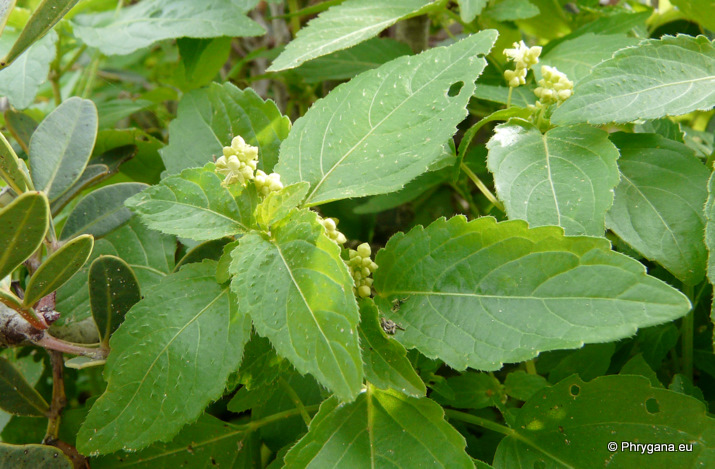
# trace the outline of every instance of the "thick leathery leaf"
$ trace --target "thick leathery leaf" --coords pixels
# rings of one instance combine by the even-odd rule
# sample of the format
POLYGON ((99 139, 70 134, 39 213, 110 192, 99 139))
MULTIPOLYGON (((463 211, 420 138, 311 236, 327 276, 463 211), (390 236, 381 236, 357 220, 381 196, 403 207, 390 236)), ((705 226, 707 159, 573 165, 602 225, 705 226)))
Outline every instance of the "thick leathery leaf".
POLYGON ((449 220, 439 219, 426 228, 418 227, 406 234, 394 236, 377 256, 376 262, 380 267, 374 274, 378 305, 382 312, 405 328, 394 336, 409 348, 415 347, 428 357, 441 359, 453 368, 461 370, 470 367, 483 370, 497 370, 506 362, 517 362, 529 359, 546 350, 582 347, 585 342, 605 342, 632 335, 638 328, 670 321, 686 315, 691 305, 683 294, 657 279, 647 276, 643 265, 627 256, 611 251, 609 242, 603 238, 565 237, 559 227, 528 228, 525 222, 519 220, 497 223, 493 218, 485 217, 469 222, 459 215, 449 220), (392 311, 390 305, 393 299, 404 300, 398 310, 392 311))
POLYGON ((223 85, 214 83, 205 88, 190 92, 184 95, 179 103, 177 118, 169 124, 169 145, 162 149, 160 153, 168 172, 174 174, 191 167, 203 166, 214 157, 221 156, 223 146, 228 146, 234 136, 242 136, 246 142, 259 148, 259 167, 269 174, 277 162, 280 144, 287 137, 291 127, 289 118, 282 115, 272 100, 265 101, 250 88, 241 90, 229 82, 223 85))
POLYGON ((359 333, 366 378, 370 383, 381 389, 391 388, 403 393, 417 397, 424 396, 426 392, 425 385, 410 363, 406 356, 406 351, 403 346, 396 341, 387 337, 380 324, 378 311, 373 301, 369 299, 360 301, 360 311, 361 319, 359 327, 359 333))
POLYGON ((37 444, 19 445, 15 445, 0 443, 0 467, 5 467, 15 469, 72 469, 74 466, 71 460, 61 450, 56 447, 37 444))
POLYGON ((344 261, 340 258, 338 245, 327 238, 313 211, 297 211, 272 226, 270 241, 257 233, 245 234, 234 251, 230 271, 234 276, 231 287, 238 297, 241 312, 251 316, 256 331, 269 339, 278 353, 286 358, 302 373, 310 373, 320 382, 345 401, 353 400, 361 389, 363 373, 357 330, 359 315, 352 289, 353 283, 344 261))
POLYGON ((8 109, 3 114, 5 118, 5 124, 17 142, 26 153, 29 153, 29 142, 32 134, 36 130, 38 123, 36 120, 26 113, 14 110, 15 109, 8 109))
POLYGON ((584 235, 603 236, 605 229, 605 214, 613 203, 613 190, 619 182, 619 173, 616 161, 619 155, 617 148, 608 139, 608 132, 585 125, 556 127, 543 134, 534 125, 518 120, 498 126, 488 145, 488 167, 493 174, 498 197, 504 202, 508 217, 527 220, 530 226, 557 225, 563 227, 567 235, 584 235))
MULTIPOLYGON (((5 96, 16 109, 24 109, 30 107, 33 103, 41 85, 46 82, 51 63, 56 55, 56 44, 58 37, 56 32, 52 31, 32 45, 15 59, 12 64, 4 68, 0 68, 0 95, 5 96)), ((0 39, 0 55, 8 50, 21 33, 7 29, 0 39)))
POLYGON ((141 300, 140 288, 136 277, 130 266, 117 256, 101 256, 92 263, 89 272, 89 292, 92 315, 99 331, 101 342, 107 345, 110 337, 123 321, 126 314, 134 304, 141 300))
POLYGON ((97 109, 92 101, 74 97, 66 100, 46 117, 40 124, 31 137, 29 151, 32 179, 36 188, 47 193, 50 200, 54 200, 73 185, 80 177, 91 155, 96 140, 98 120, 97 109))
POLYGON ((105 164, 89 164, 84 170, 80 177, 66 192, 51 203, 51 208, 52 212, 55 216, 74 198, 90 186, 109 176, 110 174, 110 169, 105 164))
POLYGON ((197 38, 258 36, 264 33, 263 28, 244 15, 257 4, 257 0, 204 0, 200 3, 190 0, 147 0, 124 8, 118 14, 113 10, 92 14, 78 16, 74 18, 74 32, 83 43, 99 49, 105 55, 125 55, 149 46, 160 40, 187 37, 197 38))
POLYGON ((254 211, 257 204, 257 195, 253 184, 249 184, 244 188, 238 183, 226 188, 214 170, 213 162, 204 167, 184 170, 181 174, 163 179, 160 184, 149 188, 126 201, 126 205, 137 214, 148 227, 166 233, 201 241, 212 240, 248 231, 255 223, 254 211))
POLYGON ((299 31, 295 39, 288 44, 285 49, 269 68, 268 71, 276 71, 293 68, 307 61, 354 45, 378 35, 382 31, 402 19, 415 14, 432 3, 432 0, 394 0, 388 3, 378 0, 349 0, 332 7, 320 15, 299 31))
POLYGON ((45 195, 37 192, 28 192, 21 195, 0 211, 0 225, 3 229, 0 232, 0 280, 8 275, 18 266, 33 254, 41 245, 48 228, 49 220, 49 204, 45 195))
POLYGON ((20 161, 12 147, 3 134, 0 132, 0 177, 19 195, 30 187, 30 179, 22 169, 20 161))
POLYGON ((189 264, 177 273, 168 276, 158 285, 145 293, 145 297, 128 312, 123 323, 110 339, 111 350, 105 367, 106 391, 94 404, 78 434, 77 447, 83 454, 109 453, 121 449, 139 450, 157 441, 170 441, 185 424, 196 420, 209 402, 219 397, 223 393, 227 377, 239 366, 244 345, 250 334, 250 320, 238 314, 231 305, 228 288, 223 288, 214 280, 216 263, 211 260, 200 264, 189 264))
POLYGON ((335 89, 325 98, 315 103, 303 117, 297 120, 291 133, 281 147, 280 161, 276 169, 288 183, 306 181, 312 185, 305 204, 314 205, 333 200, 391 192, 400 189, 408 182, 426 171, 430 164, 443 153, 443 144, 456 132, 456 126, 467 114, 465 107, 475 89, 474 81, 485 67, 485 60, 480 55, 488 53, 497 36, 496 31, 488 30, 468 37, 448 47, 432 49, 417 56, 402 57, 361 75, 335 89))
POLYGON ((460 11, 460 16, 463 21, 468 23, 474 20, 482 11, 487 4, 489 0, 458 0, 459 7, 460 11))
POLYGON ((49 406, 42 396, 30 385, 22 374, 4 357, 0 357, 0 393, 3 397, 0 401, 0 408, 5 411, 14 415, 40 417, 44 417, 49 410, 49 406))
POLYGON ((619 162, 621 181, 616 189, 614 204, 606 217, 606 226, 646 258, 656 261, 685 283, 696 284, 703 278, 706 262, 706 248, 703 241, 705 220, 703 210, 707 195, 708 170, 685 145, 653 134, 632 134, 618 133, 610 137, 622 153, 619 162))
POLYGON ((676 37, 666 36, 658 40, 648 40, 635 47, 627 48, 615 53, 613 57, 595 66, 591 74, 576 85, 573 96, 557 109, 552 116, 552 122, 559 124, 585 122, 596 124, 612 122, 629 122, 638 119, 650 119, 683 114, 696 110, 708 110, 715 106, 715 46, 704 36, 693 37, 680 35, 676 37))
POLYGON ((392 390, 382 391, 368 386, 367 391, 360 394, 354 403, 340 405, 337 399, 331 398, 323 402, 319 411, 310 423, 309 432, 286 454, 285 461, 286 467, 297 468, 339 468, 347 466, 365 468, 374 467, 423 467, 474 468, 472 461, 465 451, 465 439, 444 420, 444 414, 440 406, 428 399, 411 397, 392 390))
POLYGON ((677 467, 711 467, 715 462, 715 420, 707 416, 705 406, 696 399, 676 392, 652 387, 647 379, 641 376, 623 375, 602 376, 586 383, 574 375, 553 386, 535 393, 517 413, 513 426, 514 434, 503 439, 499 445, 492 465, 497 469, 510 469, 516 467, 576 467, 586 469, 604 468, 604 464, 614 467, 641 467, 646 456, 650 467, 658 468, 677 467), (675 450, 667 451, 648 449, 645 444, 674 444, 675 450), (692 451, 678 450, 680 444, 692 445, 692 451), (637 442, 644 446, 635 449, 637 442))
POLYGON ((309 189, 309 184, 302 182, 287 186, 277 191, 272 192, 257 206, 256 213, 257 222, 262 226, 267 227, 283 218, 289 214, 291 210, 298 206, 304 199, 309 189))
POLYGON ((145 183, 119 183, 102 187, 90 193, 81 200, 70 213, 62 230, 61 239, 68 239, 83 233, 91 234, 96 238, 102 237, 128 222, 132 215, 131 211, 124 206, 125 201, 148 187, 145 183))
POLYGON ((68 242, 46 259, 32 276, 28 282, 23 303, 26 307, 30 307, 45 296, 55 291, 70 279, 76 272, 80 270, 87 260, 93 249, 94 241, 91 235, 82 235, 68 242))

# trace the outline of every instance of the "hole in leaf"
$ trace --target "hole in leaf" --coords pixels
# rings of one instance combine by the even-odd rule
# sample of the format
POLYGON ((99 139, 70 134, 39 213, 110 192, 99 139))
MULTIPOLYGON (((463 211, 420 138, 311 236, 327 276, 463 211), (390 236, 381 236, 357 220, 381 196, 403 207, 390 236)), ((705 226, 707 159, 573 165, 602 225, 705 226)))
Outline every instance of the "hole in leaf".
POLYGON ((570 389, 570 391, 571 395, 575 397, 576 396, 580 393, 580 387, 576 385, 572 385, 570 389))
POLYGON ((647 412, 651 414, 655 414, 661 411, 660 410, 659 404, 657 400, 653 398, 651 398, 647 400, 645 404, 647 412))
POLYGON ((460 81, 456 82, 451 85, 448 91, 448 96, 450 97, 454 97, 458 95, 464 85, 464 82, 460 81))

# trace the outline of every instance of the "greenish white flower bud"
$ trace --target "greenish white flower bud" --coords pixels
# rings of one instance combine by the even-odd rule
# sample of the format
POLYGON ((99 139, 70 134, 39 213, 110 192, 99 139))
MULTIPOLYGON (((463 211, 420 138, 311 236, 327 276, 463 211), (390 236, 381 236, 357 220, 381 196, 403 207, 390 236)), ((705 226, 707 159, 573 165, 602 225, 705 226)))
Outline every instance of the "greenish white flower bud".
POLYGON ((348 252, 349 259, 346 263, 350 271, 355 283, 355 294, 363 298, 371 296, 371 289, 373 282, 371 276, 378 267, 376 263, 370 258, 371 254, 371 249, 368 243, 363 243, 357 247, 357 250, 350 249, 348 252))
POLYGON ((235 136, 229 147, 223 147, 223 156, 219 157, 215 163, 217 172, 225 176, 223 184, 228 185, 238 182, 243 185, 249 180, 254 179, 254 172, 257 168, 258 156, 258 148, 247 144, 241 136, 235 136))
POLYGON ((264 196, 264 197, 271 193, 279 190, 283 188, 283 185, 280 180, 280 175, 276 173, 272 173, 268 175, 261 170, 257 170, 255 174, 254 182, 256 186, 258 193, 264 196))
POLYGON ((338 220, 331 218, 322 218, 318 221, 324 226, 326 234, 329 238, 335 242, 340 245, 344 244, 348 240, 341 232, 337 230, 337 226, 338 220))
POLYGON ((533 91, 543 106, 555 103, 560 103, 572 96, 573 92, 573 82, 569 80, 565 74, 559 71, 554 67, 542 66, 541 70, 543 78, 538 81, 539 86, 533 91))

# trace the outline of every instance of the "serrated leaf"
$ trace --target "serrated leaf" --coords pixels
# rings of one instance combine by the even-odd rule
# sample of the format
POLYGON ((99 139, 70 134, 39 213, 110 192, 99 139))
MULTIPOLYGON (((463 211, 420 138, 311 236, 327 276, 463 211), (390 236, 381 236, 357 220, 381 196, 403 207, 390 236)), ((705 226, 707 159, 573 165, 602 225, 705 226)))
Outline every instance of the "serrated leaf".
POLYGON ((231 275, 229 271, 229 268, 232 261, 232 254, 233 250, 237 247, 239 242, 236 240, 224 245, 219 259, 217 264, 216 279, 218 283, 222 284, 229 281, 231 279, 231 275))
POLYGON ((333 200, 391 192, 402 188, 404 184, 426 171, 430 164, 442 154, 444 142, 452 137, 458 124, 467 114, 465 107, 475 88, 474 81, 484 68, 486 62, 481 56, 489 51, 496 38, 496 31, 483 31, 444 48, 435 48, 416 56, 399 58, 374 70, 362 74, 334 90, 325 98, 316 102, 304 116, 297 120, 290 135, 281 147, 280 161, 276 169, 289 184, 301 181, 309 182, 312 186, 304 205, 310 206, 333 200), (460 90, 454 94, 453 84, 460 90))
POLYGON ((367 391, 360 394, 355 402, 340 405, 337 399, 331 398, 325 401, 311 422, 308 434, 299 441, 285 456, 286 467, 297 468, 340 468, 348 464, 352 467, 428 467, 473 468, 472 459, 466 454, 464 438, 444 420, 444 413, 440 406, 426 398, 417 398, 406 396, 395 391, 382 391, 368 387, 367 391))
POLYGON ((536 374, 529 374, 521 370, 517 370, 508 374, 504 382, 504 389, 507 395, 520 400, 525 401, 532 397, 535 393, 539 391, 545 387, 550 386, 548 382, 543 376, 536 374))
POLYGON ((372 300, 367 299, 360 301, 360 312, 361 318, 359 328, 359 333, 366 378, 370 383, 381 389, 391 388, 403 393, 417 397, 424 396, 426 392, 426 388, 423 382, 410 363, 406 356, 406 351, 403 346, 396 341, 387 337, 380 325, 378 310, 372 300))
POLYGON ((633 129, 634 133, 652 133, 660 135, 665 138, 679 142, 684 144, 684 133, 679 123, 672 120, 666 117, 657 119, 649 120, 641 124, 634 125, 633 129))
POLYGON ((44 194, 37 192, 28 192, 21 195, 8 205, 0 210, 0 224, 3 228, 0 233, 0 280, 8 275, 18 266, 33 254, 41 245, 48 228, 49 220, 49 204, 44 194))
MULTIPOLYGON (((41 85, 46 82, 51 63, 56 55, 56 44, 58 37, 56 32, 52 31, 44 37, 34 43, 14 60, 12 64, 4 68, 0 68, 0 95, 7 97, 11 104, 18 109, 24 109, 30 107, 33 103, 41 85)), ((7 52, 21 33, 10 30, 6 30, 0 39, 0 54, 7 52)))
POLYGON ((706 264, 706 249, 703 239, 705 221, 702 208, 707 198, 708 169, 693 155, 693 151, 684 145, 653 134, 632 134, 618 133, 610 137, 622 153, 619 162, 621 181, 615 191, 614 205, 606 216, 606 226, 646 258, 656 261, 685 283, 696 284, 703 278, 706 264))
POLYGON ((21 445, 15 445, 0 443, 0 467, 5 467, 15 469, 72 469, 74 466, 72 462, 58 447, 35 444, 21 445))
POLYGON ((244 15, 256 5, 257 0, 205 0, 200 3, 190 0, 176 0, 169 2, 165 0, 146 0, 136 4, 122 8, 118 14, 113 10, 76 16, 73 20, 74 25, 73 30, 80 40, 91 47, 98 48, 104 55, 125 55, 149 46, 160 40, 185 37, 206 38, 226 36, 231 37, 260 36, 265 32, 260 26, 244 15))
POLYGON ((20 194, 29 188, 29 179, 22 169, 20 161, 12 147, 3 134, 0 132, 0 177, 18 194, 20 194))
POLYGON ((186 264, 197 262, 201 262, 205 259, 219 261, 224 253, 227 244, 232 244, 231 237, 207 241, 197 245, 189 250, 179 261, 174 268, 173 271, 177 271, 186 264))
POLYGON ((660 280, 647 276, 643 265, 627 256, 611 251, 607 239, 585 237, 564 237, 562 229, 555 227, 528 228, 524 221, 497 222, 486 216, 469 222, 460 216, 448 220, 440 219, 425 228, 417 227, 405 235, 395 235, 377 255, 374 287, 378 293, 377 303, 382 312, 406 329, 394 336, 408 348, 417 348, 428 357, 439 358, 458 371, 470 367, 482 370, 497 370, 506 362, 518 362, 532 358, 542 351, 580 347, 585 342, 605 342, 632 335, 637 328, 667 322, 685 315, 691 307, 686 297, 660 280), (390 301, 406 298, 398 311, 390 311, 390 301))
POLYGON ((573 96, 554 112, 551 121, 558 124, 585 122, 596 124, 658 118, 668 115, 678 115, 697 110, 708 110, 715 106, 715 46, 704 36, 693 37, 678 35, 677 37, 665 36, 658 40, 648 40, 635 47, 627 48, 615 53, 613 57, 595 66, 591 74, 576 85, 573 96))
POLYGON ((536 393, 520 410, 513 425, 514 434, 503 439, 498 447, 493 464, 496 469, 510 469, 514 467, 576 467, 586 469, 604 467, 604 460, 612 467, 641 467, 645 457, 640 450, 623 450, 622 444, 649 443, 674 444, 676 449, 681 444, 692 444, 692 451, 654 452, 647 454, 649 467, 659 468, 678 467, 709 467, 715 462, 713 436, 715 421, 707 416, 705 406, 696 399, 667 390, 651 387, 647 379, 639 376, 613 375, 597 378, 587 383, 573 375, 554 386, 536 393), (609 450, 608 445, 611 441, 617 444, 616 451, 609 450))
POLYGON ((125 201, 148 187, 145 183, 129 183, 121 183, 105 186, 90 193, 81 200, 70 213, 62 230, 61 239, 69 239, 83 233, 92 234, 96 239, 104 236, 128 222, 132 215, 131 211, 125 207, 125 201))
POLYGON ((257 206, 256 213, 257 222, 262 226, 267 227, 288 215, 290 211, 298 206, 304 199, 309 189, 309 184, 304 182, 289 185, 277 191, 272 192, 257 206))
POLYGON ((458 0, 459 7, 460 11, 460 16, 463 21, 469 23, 473 21, 482 11, 487 5, 488 0, 458 0))
POLYGON ((320 382, 345 401, 354 400, 362 385, 363 372, 357 335, 359 316, 355 299, 352 291, 353 283, 344 261, 340 258, 338 245, 327 238, 313 211, 296 211, 273 226, 270 240, 254 232, 244 235, 234 251, 230 271, 234 276, 230 287, 237 295, 242 313, 251 315, 256 332, 270 339, 277 352, 289 360, 300 373, 310 373, 320 382))
MULTIPOLYGON (((290 369, 289 363, 284 359, 277 355, 269 340, 252 333, 250 341, 246 344, 244 356, 238 374, 238 379, 240 383, 244 385, 247 390, 255 390, 272 385, 279 376, 284 372, 290 369)), ((230 404, 228 409, 231 410, 230 404)))
POLYGON ((608 132, 585 125, 556 127, 543 134, 534 125, 518 120, 513 120, 497 127, 494 135, 488 144, 488 168, 493 173, 498 197, 504 202, 509 217, 527 220, 530 226, 557 225, 563 227, 567 235, 582 235, 603 236, 605 229, 605 214, 613 203, 613 190, 619 182, 619 173, 616 161, 619 156, 618 150, 608 139, 608 132))
POLYGON ((123 323, 110 339, 111 350, 105 367, 106 391, 94 404, 78 434, 77 447, 83 453, 109 453, 121 449, 139 450, 157 441, 168 441, 177 434, 183 425, 197 419, 207 404, 222 395, 228 375, 237 368, 250 333, 250 320, 237 314, 231 305, 228 288, 223 288, 214 280, 216 262, 207 261, 201 264, 189 264, 177 273, 168 276, 157 286, 144 293, 145 297, 128 312, 123 323), (161 405, 156 405, 156 398, 161 398, 161 405))
POLYGON ((99 331, 100 339, 103 344, 108 344, 110 336, 115 332, 132 306, 141 300, 140 286, 134 273, 129 265, 120 258, 113 256, 101 256, 91 264, 89 272, 89 292, 92 315, 99 331))
POLYGON ((214 156, 221 156, 223 146, 228 146, 234 136, 242 136, 246 142, 259 148, 259 167, 269 174, 278 160, 279 145, 287 137, 291 127, 290 120, 281 114, 274 102, 270 100, 265 101, 251 89, 241 90, 229 83, 222 85, 213 83, 206 88, 190 92, 184 95, 179 103, 177 118, 169 124, 169 144, 159 152, 169 173, 177 173, 186 168, 202 166, 214 156))
POLYGON ((155 230, 200 241, 212 240, 248 231, 255 223, 254 211, 258 201, 254 185, 249 183, 244 189, 239 183, 226 188, 219 177, 214 171, 214 165, 210 163, 203 168, 195 168, 182 171, 180 175, 167 177, 158 185, 152 186, 126 201, 126 206, 139 215, 143 223, 155 230))
POLYGON ((21 373, 5 358, 0 356, 0 394, 3 396, 0 400, 0 407, 5 411, 14 415, 41 417, 45 417, 49 410, 49 406, 42 396, 29 384, 21 373))
POLYGON ((402 19, 412 16, 432 3, 432 0, 393 0, 388 4, 378 0, 348 0, 325 11, 299 31, 295 39, 291 41, 268 69, 268 72, 294 68, 307 61, 340 50, 345 49, 375 36, 385 29, 402 19))
POLYGON ((91 235, 83 235, 69 241, 44 261, 30 279, 27 285, 23 302, 23 306, 30 307, 42 298, 55 291, 71 278, 84 265, 93 249, 94 241, 91 235))
POLYGON ((57 198, 74 184, 80 177, 92 153, 96 138, 98 117, 96 107, 92 101, 74 97, 66 100, 44 119, 32 135, 29 148, 30 168, 35 187, 47 193, 50 200, 57 198))
POLYGON ((538 7, 527 0, 501 0, 488 8, 484 13, 499 22, 527 19, 539 15, 540 11, 538 7))

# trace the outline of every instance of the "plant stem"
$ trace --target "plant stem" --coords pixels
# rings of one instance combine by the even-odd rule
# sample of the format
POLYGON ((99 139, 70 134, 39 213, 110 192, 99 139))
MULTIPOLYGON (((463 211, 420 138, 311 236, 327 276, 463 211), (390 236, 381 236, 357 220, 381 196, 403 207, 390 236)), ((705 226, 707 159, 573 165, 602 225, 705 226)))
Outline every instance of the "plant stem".
POLYGON ((69 60, 60 70, 60 74, 63 75, 71 69, 72 67, 85 51, 88 47, 85 45, 81 45, 75 53, 69 60))
MULTIPOLYGON (((255 420, 241 425, 229 424, 237 429, 250 432, 254 431, 266 425, 298 415, 302 413, 301 409, 296 408, 276 413, 258 420, 255 420)), ((306 406, 302 409, 309 413, 316 412, 319 408, 319 404, 306 406)))
POLYGON ((61 51, 61 35, 55 44, 56 52, 55 58, 51 63, 49 75, 48 77, 52 88, 55 106, 59 106, 62 102, 60 84, 60 79, 62 74, 61 69, 61 60, 62 56, 61 51))
POLYGON ((537 373, 537 372, 534 359, 533 359, 526 362, 525 363, 527 373, 534 375, 538 374, 537 373))
POLYGON ((50 350, 49 352, 52 366, 53 384, 52 398, 48 418, 48 424, 45 436, 43 440, 43 444, 49 444, 58 439, 61 413, 67 402, 64 386, 63 356, 62 352, 50 350))
MULTIPOLYGON (((297 15, 291 15, 290 20, 290 27, 292 35, 295 39, 296 34, 300 29, 300 17, 297 15)), ((288 0, 289 13, 293 14, 299 11, 299 5, 297 0, 288 0)))
POLYGON ((95 359, 105 359, 107 355, 107 351, 100 348, 93 348, 71 343, 57 338, 45 333, 39 339, 29 338, 33 343, 49 350, 71 354, 84 356, 95 359))
POLYGON ((471 217, 472 219, 480 217, 480 211, 478 206, 474 202, 472 197, 467 192, 463 190, 455 183, 450 183, 450 185, 467 203, 469 205, 471 217))
POLYGON ((501 211, 505 213, 505 209, 503 205, 495 196, 467 165, 461 162, 461 168, 467 175, 487 199, 497 208, 501 211))
POLYGON ((514 430, 508 427, 481 417, 467 413, 450 409, 444 409, 445 415, 448 419, 457 420, 472 424, 509 436, 514 436, 515 434, 514 430))
POLYGON ((694 320, 694 314, 695 306, 693 286, 685 284, 683 286, 683 291, 690 300, 693 306, 691 310, 683 317, 681 326, 682 364, 682 372, 688 379, 693 380, 693 356, 694 320))
POLYGON ((507 99, 506 106, 507 109, 511 107, 512 96, 514 87, 510 86, 509 87, 508 95, 507 99))
POLYGON ((311 419, 302 401, 295 391, 283 377, 279 377, 279 382, 280 386, 285 390, 291 400, 299 411, 306 425, 309 426, 311 419))

